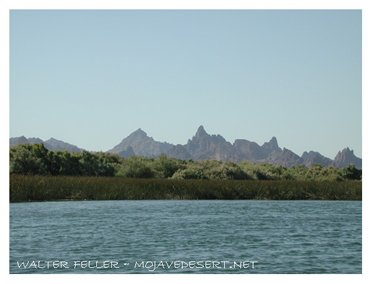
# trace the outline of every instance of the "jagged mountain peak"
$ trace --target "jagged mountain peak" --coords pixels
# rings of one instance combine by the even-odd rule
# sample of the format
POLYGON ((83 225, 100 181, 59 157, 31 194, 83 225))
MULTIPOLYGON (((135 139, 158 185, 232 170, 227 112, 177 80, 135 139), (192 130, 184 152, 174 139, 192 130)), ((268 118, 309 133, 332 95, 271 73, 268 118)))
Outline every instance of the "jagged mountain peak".
POLYGON ((205 130, 203 126, 202 124, 201 127, 200 125, 195 135, 195 138, 199 139, 206 136, 210 136, 209 135, 205 130))
POLYGON ((147 136, 147 133, 140 128, 138 129, 131 134, 130 136, 134 135, 137 136, 147 136))
POLYGON ((277 146, 278 144, 277 139, 274 135, 269 142, 271 144, 273 144, 277 146))
POLYGON ((204 126, 202 125, 200 125, 197 131, 199 132, 200 131, 204 131, 205 132, 204 126))
POLYGON ((56 138, 51 137, 51 138, 45 141, 46 143, 57 142, 63 142, 63 141, 55 139, 56 138))
POLYGON ((273 150, 276 150, 280 151, 280 148, 279 148, 277 139, 274 135, 268 143, 270 145, 273 150))
POLYGON ((343 151, 338 151, 339 154, 344 155, 354 155, 354 150, 350 150, 350 148, 348 147, 345 148, 341 150, 343 151))
POLYGON ((281 152, 282 150, 278 145, 277 139, 274 135, 269 142, 265 142, 262 146, 263 149, 268 153, 275 151, 276 152, 281 152))
MULTIPOLYGON (((191 141, 194 142, 196 142, 202 140, 209 140, 214 142, 212 143, 225 143, 226 141, 222 136, 218 134, 216 135, 211 135, 207 133, 202 125, 198 128, 198 129, 195 135, 191 141)), ((187 143, 190 143, 190 139, 189 142, 187 143)))
POLYGON ((153 138, 148 136, 147 133, 140 128, 130 134, 129 136, 123 139, 121 143, 126 143, 129 141, 127 140, 132 141, 128 144, 132 144, 135 141, 142 141, 140 140, 147 141, 154 141, 154 139, 153 138))
POLYGON ((121 141, 122 142, 107 152, 113 153, 117 153, 122 156, 128 156, 134 153, 136 155, 151 157, 156 157, 163 153, 167 152, 172 145, 168 143, 164 142, 160 142, 156 141, 140 128, 139 128, 121 141))
POLYGON ((347 147, 343 149, 341 153, 349 154, 354 155, 354 150, 350 150, 349 147, 347 147))
POLYGON ((336 159, 342 157, 355 157, 354 152, 354 150, 350 150, 349 147, 344 148, 342 151, 338 151, 338 153, 335 158, 336 159))
POLYGON ((325 157, 318 152, 312 151, 312 150, 308 152, 306 151, 305 150, 301 156, 301 159, 302 157, 305 161, 305 159, 309 159, 315 157, 321 157, 321 158, 325 157))
POLYGON ((350 164, 356 165, 354 166, 357 168, 362 168, 362 159, 357 157, 354 155, 354 151, 349 149, 349 147, 345 147, 341 152, 340 150, 334 159, 332 165, 340 168, 348 166, 350 164))
POLYGON ((337 155, 336 156, 336 157, 340 155, 354 156, 354 150, 350 150, 350 149, 351 148, 347 147, 345 148, 341 151, 339 151, 337 155))

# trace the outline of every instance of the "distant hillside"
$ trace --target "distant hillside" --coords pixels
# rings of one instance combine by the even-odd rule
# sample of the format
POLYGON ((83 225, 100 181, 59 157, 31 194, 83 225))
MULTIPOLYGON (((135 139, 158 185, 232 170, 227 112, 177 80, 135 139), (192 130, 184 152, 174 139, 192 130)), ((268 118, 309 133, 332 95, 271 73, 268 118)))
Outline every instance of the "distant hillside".
POLYGON ((72 152, 81 152, 84 150, 82 149, 77 147, 77 146, 52 138, 44 142, 44 141, 38 138, 25 138, 24 136, 20 136, 22 137, 10 138, 10 147, 15 146, 18 144, 28 143, 29 144, 36 144, 43 143, 45 147, 49 150, 56 151, 62 151, 66 150, 72 152))
POLYGON ((319 153, 318 152, 310 151, 309 153, 305 151, 302 155, 301 157, 304 161, 304 165, 308 167, 311 167, 311 165, 316 164, 320 164, 326 167, 332 165, 333 161, 330 159, 325 157, 319 153))
MULTIPOLYGON (((353 150, 346 148, 339 152, 333 160, 313 151, 304 152, 301 157, 286 148, 281 149, 278 144, 276 137, 272 137, 269 142, 266 142, 261 146, 254 142, 243 139, 236 139, 233 144, 227 141, 220 135, 211 135, 206 132, 203 126, 200 126, 194 136, 184 145, 175 145, 165 142, 159 142, 148 136, 143 130, 139 129, 134 132, 124 139, 117 145, 108 151, 110 153, 115 153, 122 157, 129 157, 132 155, 143 156, 156 158, 163 153, 170 157, 185 160, 191 160, 199 161, 208 159, 210 160, 231 161, 237 163, 243 161, 249 161, 255 163, 266 163, 288 167, 302 165, 309 167, 314 164, 319 164, 326 167, 331 166, 343 168, 351 164, 360 169, 362 168, 362 159, 355 156, 353 150)), ((44 143, 45 147, 50 150, 67 150, 71 152, 81 152, 83 149, 65 142, 52 138, 44 142, 38 138, 26 138, 23 136, 15 138, 10 138, 10 146, 22 143, 44 143)))

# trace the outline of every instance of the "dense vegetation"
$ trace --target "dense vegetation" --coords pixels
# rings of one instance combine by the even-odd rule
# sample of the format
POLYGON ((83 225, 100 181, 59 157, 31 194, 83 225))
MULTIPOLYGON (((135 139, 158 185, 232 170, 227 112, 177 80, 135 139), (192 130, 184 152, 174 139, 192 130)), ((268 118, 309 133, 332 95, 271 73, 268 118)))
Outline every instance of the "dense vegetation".
POLYGON ((282 166, 276 166, 266 163, 256 164, 246 161, 238 163, 217 161, 213 160, 197 161, 190 160, 186 161, 167 157, 163 154, 156 159, 137 156, 132 156, 128 158, 122 158, 115 154, 99 152, 93 153, 85 151, 78 153, 71 153, 67 151, 50 151, 41 144, 21 144, 10 148, 10 174, 53 176, 73 176, 114 177, 170 179, 228 180, 286 180, 309 181, 333 181, 362 180, 362 170, 356 168, 352 165, 342 169, 334 167, 326 167, 316 164, 309 168, 301 166, 287 168, 282 166))
POLYGON ((362 200, 362 171, 353 166, 349 166, 343 169, 314 165, 310 168, 302 166, 288 168, 264 163, 258 164, 247 162, 236 163, 211 160, 199 161, 190 161, 179 160, 160 155, 157 159, 134 156, 127 158, 122 158, 117 155, 102 152, 92 153, 85 151, 78 153, 71 153, 67 151, 48 151, 43 144, 23 144, 10 148, 10 202, 58 200, 88 200, 155 199, 265 199, 288 200, 304 199, 315 200, 362 200))
POLYGON ((186 180, 164 179, 145 179, 114 177, 82 177, 60 176, 20 175, 12 174, 10 178, 10 202, 65 200, 143 200, 166 199, 221 199, 225 200, 242 199, 269 200, 362 200, 362 183, 350 181, 338 182, 292 181, 222 180, 186 180))

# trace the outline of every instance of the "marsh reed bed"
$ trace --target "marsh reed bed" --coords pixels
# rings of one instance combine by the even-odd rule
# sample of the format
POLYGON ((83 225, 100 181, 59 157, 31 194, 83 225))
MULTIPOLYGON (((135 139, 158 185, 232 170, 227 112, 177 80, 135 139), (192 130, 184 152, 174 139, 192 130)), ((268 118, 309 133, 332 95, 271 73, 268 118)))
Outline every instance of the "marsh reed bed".
POLYGON ((234 200, 244 199, 269 200, 362 200, 362 181, 304 181, 282 180, 187 180, 161 179, 148 179, 113 177, 84 177, 62 176, 17 175, 10 174, 10 202, 46 201, 65 200, 148 200, 171 199, 211 199, 234 200))

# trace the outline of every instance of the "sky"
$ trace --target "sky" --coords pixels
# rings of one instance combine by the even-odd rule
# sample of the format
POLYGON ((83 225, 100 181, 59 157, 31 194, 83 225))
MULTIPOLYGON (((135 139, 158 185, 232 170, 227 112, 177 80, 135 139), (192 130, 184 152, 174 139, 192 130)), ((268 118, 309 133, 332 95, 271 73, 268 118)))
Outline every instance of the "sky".
POLYGON ((39 137, 45 141, 52 137, 91 151, 108 151, 133 132, 140 128, 156 141, 185 145, 201 124, 209 134, 219 134, 232 143, 237 139, 245 139, 262 144, 275 136, 281 148, 286 148, 301 156, 303 152, 313 150, 333 159, 340 150, 349 147, 358 157, 362 157, 362 10, 11 10, 9 20, 9 137, 39 137))

